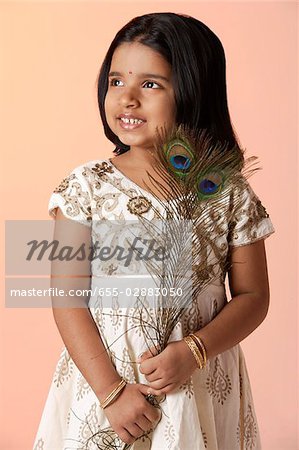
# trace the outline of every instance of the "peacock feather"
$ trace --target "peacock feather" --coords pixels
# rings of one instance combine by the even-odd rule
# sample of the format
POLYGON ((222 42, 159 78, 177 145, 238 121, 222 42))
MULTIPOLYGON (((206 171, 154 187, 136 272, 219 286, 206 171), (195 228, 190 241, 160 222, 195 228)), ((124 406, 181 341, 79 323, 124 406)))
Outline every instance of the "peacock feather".
MULTIPOLYGON (((225 272, 229 267, 229 260, 219 261, 219 255, 214 253, 212 244, 213 236, 219 235, 219 222, 211 220, 211 211, 219 217, 225 217, 229 222, 242 205, 241 198, 236 198, 232 201, 234 189, 244 187, 245 180, 260 168, 254 167, 257 159, 255 156, 245 159, 243 150, 236 144, 231 148, 221 142, 216 142, 205 128, 196 133, 184 126, 180 126, 168 131, 162 129, 158 131, 154 153, 154 175, 147 173, 151 184, 145 183, 148 190, 161 206, 164 213, 154 206, 155 215, 159 218, 158 224, 141 215, 139 219, 148 234, 168 251, 165 259, 162 264, 152 260, 146 261, 148 270, 156 280, 156 285, 164 289, 165 295, 161 295, 157 302, 151 325, 156 334, 155 338, 150 338, 149 347, 154 345, 158 351, 163 351, 174 328, 181 318, 185 308, 195 301, 200 293, 219 276, 219 264, 225 272), (178 298, 169 296, 170 288, 181 288, 183 295, 178 298)), ((146 340, 149 335, 146 331, 148 323, 143 327, 146 340)))

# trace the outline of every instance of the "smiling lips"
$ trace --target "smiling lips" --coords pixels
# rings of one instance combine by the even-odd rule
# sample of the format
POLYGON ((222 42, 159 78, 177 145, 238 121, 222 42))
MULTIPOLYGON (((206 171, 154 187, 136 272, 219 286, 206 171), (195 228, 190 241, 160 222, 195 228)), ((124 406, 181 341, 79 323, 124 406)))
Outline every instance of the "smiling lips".
POLYGON ((142 127, 146 121, 145 119, 137 118, 130 114, 121 114, 116 118, 119 120, 120 126, 124 129, 129 130, 131 130, 142 127))

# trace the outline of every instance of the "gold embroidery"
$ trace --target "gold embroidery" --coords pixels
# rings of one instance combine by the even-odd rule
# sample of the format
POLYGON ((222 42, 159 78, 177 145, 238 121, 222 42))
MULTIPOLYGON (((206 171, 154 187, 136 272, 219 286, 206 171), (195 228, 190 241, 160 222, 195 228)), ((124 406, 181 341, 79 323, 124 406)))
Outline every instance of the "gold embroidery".
POLYGON ((73 373, 73 364, 74 364, 66 348, 64 350, 58 362, 54 376, 53 382, 55 383, 57 387, 62 384, 70 378, 72 373, 73 373))
POLYGON ((265 218, 269 218, 269 214, 267 213, 266 209, 262 204, 260 200, 257 200, 256 205, 256 209, 259 217, 265 218))
POLYGON ((243 394, 243 379, 241 373, 239 373, 239 378, 240 394, 240 399, 242 398, 243 394))
POLYGON ((81 373, 78 378, 77 385, 77 390, 76 397, 78 401, 84 397, 91 389, 90 385, 88 383, 81 373))
POLYGON ((124 378, 128 383, 136 383, 136 378, 134 373, 134 369, 132 363, 131 364, 132 359, 127 348, 123 348, 122 361, 119 371, 120 376, 124 378))
POLYGON ((215 359, 215 366, 213 374, 211 377, 208 377, 206 383, 209 394, 216 398, 218 402, 223 405, 225 401, 230 393, 232 388, 232 385, 228 374, 225 374, 223 369, 220 363, 220 358, 217 356, 215 359))
POLYGON ((164 435, 167 443, 167 447, 169 450, 172 448, 173 444, 175 441, 175 436, 176 436, 174 427, 173 426, 169 421, 167 421, 164 432, 164 435))
POLYGON ((190 400, 194 394, 192 379, 190 377, 186 382, 181 385, 180 385, 179 389, 185 392, 186 395, 190 400))
POLYGON ((70 181, 74 179, 76 175, 72 174, 67 177, 64 178, 61 182, 58 187, 55 188, 53 192, 56 193, 60 193, 67 189, 70 183, 70 181))
POLYGON ((104 161, 104 162, 100 163, 102 164, 96 163, 94 167, 93 167, 90 169, 94 172, 100 177, 104 174, 107 173, 114 173, 114 171, 111 165, 104 161))
POLYGON ((204 432, 202 426, 200 426, 202 435, 205 448, 208 448, 208 441, 206 432, 204 432))
POLYGON ((194 299, 191 306, 186 309, 181 318, 184 336, 194 332, 197 331, 203 327, 203 318, 200 311, 197 299, 194 299))
POLYGON ((33 450, 43 450, 44 448, 44 442, 42 438, 40 438, 37 442, 33 450))
POLYGON ((148 211, 151 207, 152 203, 146 197, 142 196, 137 196, 132 198, 128 201, 127 206, 128 209, 131 214, 139 215, 144 213, 148 211))
POLYGON ((110 313, 109 314, 114 333, 116 333, 118 329, 121 325, 123 323, 124 317, 122 314, 122 310, 119 305, 118 296, 112 296, 112 309, 110 309, 110 313))
POLYGON ((252 407, 249 403, 248 406, 248 412, 244 418, 243 412, 241 407, 240 412, 240 419, 237 431, 237 435, 238 443, 240 443, 242 449, 250 450, 254 450, 256 447, 256 440, 258 435, 258 431, 257 426, 253 412, 252 407))
POLYGON ((81 424, 80 426, 78 438, 84 440, 88 439, 93 434, 97 431, 98 427, 98 418, 96 412, 97 408, 97 404, 93 403, 88 413, 84 418, 86 420, 81 420, 81 424))
POLYGON ((103 315, 102 312, 103 307, 102 306, 102 296, 98 296, 97 299, 97 300, 99 303, 99 307, 95 308, 92 308, 92 314, 95 320, 95 322, 100 332, 104 335, 104 333, 106 326, 105 327, 106 317, 108 316, 103 315))
POLYGON ((249 204, 246 209, 242 208, 242 205, 239 205, 234 212, 234 218, 230 221, 229 226, 228 241, 232 240, 238 240, 242 236, 244 240, 252 240, 256 239, 258 235, 256 231, 259 225, 264 219, 269 218, 269 215, 259 199, 250 188, 248 195, 250 196, 249 200, 249 204), (245 222, 241 225, 239 225, 243 222, 241 221, 245 222))
POLYGON ((59 193, 65 201, 64 206, 66 210, 66 214, 71 217, 75 217, 79 215, 81 211, 88 222, 92 220, 92 215, 90 203, 90 197, 88 192, 83 191, 81 184, 78 182, 75 174, 73 174, 68 177, 64 179, 60 185, 54 190, 54 193, 59 193))
POLYGON ((218 303, 216 299, 213 299, 213 309, 212 316, 211 320, 212 320, 217 316, 218 312, 218 303))

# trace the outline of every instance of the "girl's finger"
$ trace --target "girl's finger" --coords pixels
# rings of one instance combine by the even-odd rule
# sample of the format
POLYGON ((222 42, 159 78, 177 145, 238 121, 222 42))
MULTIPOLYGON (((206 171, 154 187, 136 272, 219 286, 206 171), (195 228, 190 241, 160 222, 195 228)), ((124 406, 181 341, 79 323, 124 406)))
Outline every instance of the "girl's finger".
POLYGON ((140 363, 145 360, 154 356, 158 355, 158 350, 154 347, 150 347, 150 349, 144 352, 138 356, 137 361, 139 363, 140 363))
POLYGON ((172 391, 176 388, 176 385, 174 384, 170 384, 160 389, 155 389, 151 387, 148 388, 148 393, 154 395, 158 396, 166 394, 172 391))
POLYGON ((155 371, 148 375, 146 375, 146 377, 147 381, 151 383, 155 381, 157 381, 161 379, 157 374, 156 371, 157 373, 156 369, 155 371))
POLYGON ((147 359, 140 364, 139 369, 140 373, 145 374, 143 375, 148 375, 154 372, 157 368, 157 363, 151 359, 147 359))
POLYGON ((169 385, 169 381, 164 379, 160 379, 162 378, 155 380, 151 382, 149 382, 149 388, 151 389, 160 390, 169 385))

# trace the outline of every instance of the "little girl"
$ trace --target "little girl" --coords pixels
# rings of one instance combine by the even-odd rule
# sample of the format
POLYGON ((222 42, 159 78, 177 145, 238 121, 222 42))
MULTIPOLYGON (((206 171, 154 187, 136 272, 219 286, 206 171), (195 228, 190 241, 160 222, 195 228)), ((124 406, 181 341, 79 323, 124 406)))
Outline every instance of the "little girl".
MULTIPOLYGON (((266 317, 269 305, 269 291, 264 239, 275 231, 268 214, 247 182, 243 191, 235 193, 242 202, 242 208, 231 223, 221 222, 226 232, 214 240, 219 255, 227 257, 230 263, 228 273, 231 301, 227 301, 224 282, 225 275, 209 285, 198 297, 197 303, 190 305, 175 328, 165 349, 159 353, 148 350, 134 307, 122 308, 117 293, 108 298, 108 291, 70 297, 72 303, 63 308, 53 307, 54 318, 65 345, 57 365, 34 445, 34 450, 100 449, 203 450, 261 450, 261 441, 244 356, 239 343, 253 331, 266 317), (206 356, 205 364, 200 364, 189 337, 203 346, 202 355, 206 356), (149 395, 165 397, 158 408, 150 399, 149 395), (102 307, 90 308, 91 300, 97 300, 102 307)), ((76 168, 60 183, 50 198, 49 211, 55 218, 55 240, 76 248, 83 242, 89 247, 93 222, 128 221, 143 217, 153 220, 156 210, 163 210, 160 191, 149 192, 149 175, 154 173, 154 145, 157 128, 185 125, 194 130, 208 129, 214 140, 234 146, 237 142, 230 120, 227 103, 224 50, 218 38, 206 25, 192 17, 171 13, 155 13, 134 18, 117 33, 106 55, 98 78, 98 102, 106 136, 116 146, 114 158, 90 161, 76 168)), ((94 265, 87 258, 67 268, 65 262, 54 261, 52 268, 52 285, 78 292, 96 286, 98 274, 112 277, 118 269, 109 261, 94 265), (58 276, 67 272, 74 276, 65 278, 58 276)))

